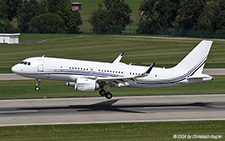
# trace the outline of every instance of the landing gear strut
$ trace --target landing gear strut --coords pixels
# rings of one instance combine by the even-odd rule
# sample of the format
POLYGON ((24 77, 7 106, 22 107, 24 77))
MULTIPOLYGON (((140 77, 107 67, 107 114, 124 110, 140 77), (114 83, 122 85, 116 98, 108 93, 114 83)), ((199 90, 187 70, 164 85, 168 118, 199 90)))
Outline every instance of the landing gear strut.
POLYGON ((40 89, 39 84, 40 86, 41 80, 42 79, 37 79, 37 81, 35 89, 37 91, 41 90, 40 89))

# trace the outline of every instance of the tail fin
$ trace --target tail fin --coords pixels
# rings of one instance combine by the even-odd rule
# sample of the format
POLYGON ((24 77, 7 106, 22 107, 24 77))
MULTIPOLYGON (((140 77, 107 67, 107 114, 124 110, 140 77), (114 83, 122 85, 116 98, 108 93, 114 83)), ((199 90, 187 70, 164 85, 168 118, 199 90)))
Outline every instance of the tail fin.
POLYGON ((203 40, 184 58, 181 62, 174 67, 174 68, 179 69, 190 71, 193 73, 202 73, 205 63, 211 47, 212 43, 212 41, 209 41, 203 40))

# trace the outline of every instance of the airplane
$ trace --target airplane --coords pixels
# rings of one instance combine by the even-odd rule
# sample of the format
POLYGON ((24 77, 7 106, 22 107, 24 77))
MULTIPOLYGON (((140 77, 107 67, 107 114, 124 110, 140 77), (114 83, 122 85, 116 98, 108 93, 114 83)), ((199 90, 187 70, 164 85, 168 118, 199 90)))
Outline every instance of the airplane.
POLYGON ((25 77, 35 78, 37 81, 35 89, 37 91, 41 90, 39 86, 42 80, 48 80, 65 81, 67 86, 73 87, 76 91, 89 92, 94 92, 95 90, 99 90, 99 94, 106 97, 107 99, 111 99, 113 95, 109 92, 111 87, 124 87, 147 88, 157 88, 179 86, 197 83, 214 80, 212 79, 214 78, 209 75, 202 73, 208 55, 213 42, 211 41, 203 40, 179 63, 175 66, 171 68, 160 68, 154 67, 155 63, 152 63, 149 67, 127 64, 120 62, 124 54, 122 53, 111 63, 102 62, 88 61, 54 58, 42 56, 43 57, 34 57, 26 59, 19 63, 15 65, 11 68, 12 72, 25 77))

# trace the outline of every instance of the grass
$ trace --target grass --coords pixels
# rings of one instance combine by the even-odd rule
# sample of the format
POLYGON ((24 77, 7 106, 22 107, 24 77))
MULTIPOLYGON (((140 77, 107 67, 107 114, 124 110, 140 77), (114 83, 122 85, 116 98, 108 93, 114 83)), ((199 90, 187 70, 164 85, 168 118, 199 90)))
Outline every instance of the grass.
POLYGON ((0 137, 2 141, 7 140, 68 140, 141 140, 174 140, 173 135, 191 135, 189 136, 197 135, 221 135, 223 140, 225 136, 224 128, 225 126, 225 121, 208 121, 206 122, 175 122, 143 123, 130 123, 108 124, 98 124, 76 125, 65 125, 43 126, 35 126, 13 127, 0 127, 0 137))
MULTIPOLYGON (((155 61, 158 66, 172 66, 176 64, 192 50, 199 42, 198 40, 187 40, 165 39, 153 39, 145 37, 112 36, 87 36, 89 37, 82 36, 77 37, 77 35, 57 35, 41 34, 37 35, 27 34, 21 34, 21 41, 34 40, 38 40, 58 38, 75 37, 71 39, 57 40, 51 40, 40 43, 32 44, 13 44, 15 45, 0 44, 0 72, 11 72, 10 69, 13 65, 19 62, 28 57, 40 56, 44 55, 50 57, 68 58, 72 59, 87 60, 107 62, 112 62, 121 52, 125 52, 125 56, 123 57, 122 61, 129 64, 130 63, 149 66, 148 65, 155 61)), ((214 67, 224 67, 225 61, 225 47, 224 49, 225 41, 215 41, 213 45, 207 61, 207 63, 214 67)))
MULTIPOLYGON (((94 93, 90 93, 78 92, 73 89, 75 88, 70 87, 66 87, 64 82, 50 81, 42 81, 40 86, 41 90, 37 92, 34 89, 36 81, 34 80, 22 80, 18 81, 0 81, 0 99, 10 99, 33 98, 41 98, 48 97, 46 98, 65 97, 96 97, 100 96, 97 91, 94 93)), ((156 95, 170 95, 193 94, 224 94, 225 92, 225 86, 224 88, 225 80, 225 76, 215 76, 213 81, 196 84, 177 87, 166 88, 154 89, 149 89, 127 88, 111 88, 111 91, 114 96, 129 96, 156 95)))

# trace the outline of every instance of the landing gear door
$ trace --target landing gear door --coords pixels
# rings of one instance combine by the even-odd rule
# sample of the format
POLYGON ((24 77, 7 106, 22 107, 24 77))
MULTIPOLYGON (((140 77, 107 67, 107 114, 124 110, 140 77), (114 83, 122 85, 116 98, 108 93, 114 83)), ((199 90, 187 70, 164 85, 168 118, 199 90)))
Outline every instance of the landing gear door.
POLYGON ((43 59, 39 59, 38 62, 38 66, 37 71, 42 72, 44 72, 44 60, 43 59))

